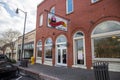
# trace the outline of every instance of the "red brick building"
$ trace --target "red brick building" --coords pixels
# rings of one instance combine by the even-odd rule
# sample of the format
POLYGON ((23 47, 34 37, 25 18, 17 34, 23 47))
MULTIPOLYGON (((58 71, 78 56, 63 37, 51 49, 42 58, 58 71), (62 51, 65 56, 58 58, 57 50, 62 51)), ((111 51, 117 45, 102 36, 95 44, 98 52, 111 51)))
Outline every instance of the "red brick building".
POLYGON ((44 0, 42 3, 37 6, 37 11, 36 32, 36 49, 35 51, 36 63, 41 63, 47 65, 60 66, 77 67, 90 69, 92 67, 92 63, 96 61, 106 61, 110 62, 110 69, 115 70, 120 70, 120 8, 119 10, 120 4, 120 0, 44 0))

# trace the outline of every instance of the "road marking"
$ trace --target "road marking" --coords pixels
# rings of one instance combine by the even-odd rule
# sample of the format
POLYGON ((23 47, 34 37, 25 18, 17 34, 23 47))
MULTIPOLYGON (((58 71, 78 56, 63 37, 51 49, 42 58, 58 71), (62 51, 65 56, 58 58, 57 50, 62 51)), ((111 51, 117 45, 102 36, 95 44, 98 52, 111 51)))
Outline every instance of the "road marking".
POLYGON ((22 78, 22 77, 21 75, 20 77, 15 80, 18 80, 22 78))

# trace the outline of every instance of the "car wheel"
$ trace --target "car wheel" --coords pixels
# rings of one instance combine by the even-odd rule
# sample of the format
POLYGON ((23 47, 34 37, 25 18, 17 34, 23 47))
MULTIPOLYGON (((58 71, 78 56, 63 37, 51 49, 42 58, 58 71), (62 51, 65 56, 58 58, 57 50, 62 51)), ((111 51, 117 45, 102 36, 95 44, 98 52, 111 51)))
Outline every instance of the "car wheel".
POLYGON ((19 71, 18 67, 15 73, 15 76, 18 77, 20 72, 19 71))

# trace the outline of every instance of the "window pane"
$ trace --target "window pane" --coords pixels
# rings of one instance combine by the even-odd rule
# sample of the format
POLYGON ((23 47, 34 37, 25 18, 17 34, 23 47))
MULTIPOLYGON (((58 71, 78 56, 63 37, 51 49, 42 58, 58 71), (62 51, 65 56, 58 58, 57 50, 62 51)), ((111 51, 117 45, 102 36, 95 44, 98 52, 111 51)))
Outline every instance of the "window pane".
POLYGON ((39 26, 42 26, 43 24, 43 13, 42 15, 41 13, 40 18, 39 26))
POLYGON ((58 50, 58 63, 61 63, 61 56, 60 53, 61 55, 61 50, 59 48, 58 50))
POLYGON ((43 44, 42 43, 40 40, 37 45, 39 46, 43 44))
POLYGON ((94 41, 94 52, 95 58, 120 58, 120 35, 115 35, 115 36, 100 38, 95 38, 94 41))
POLYGON ((91 0, 92 3, 98 2, 100 0, 91 0))
POLYGON ((55 7, 52 7, 50 11, 54 16, 55 13, 55 7))
POLYGON ((57 43, 64 42, 66 42, 66 38, 64 36, 60 36, 57 40, 57 43))
POLYGON ((82 37, 83 35, 83 33, 79 32, 77 32, 74 37, 74 38, 78 37, 82 37))
POLYGON ((26 58, 30 59, 33 55, 33 51, 28 51, 27 49, 24 53, 24 58, 26 58))
POLYGON ((52 58, 52 47, 50 46, 46 46, 45 49, 45 58, 53 59, 52 58))
POLYGON ((104 22, 98 25, 93 33, 93 34, 97 34, 109 32, 116 31, 120 30, 120 25, 114 22, 108 21, 106 22, 104 22))
POLYGON ((84 64, 84 54, 83 43, 83 39, 80 39, 75 41, 76 49, 75 47, 76 51, 76 64, 84 64))
POLYGON ((53 39, 49 38, 46 40, 46 44, 52 44, 52 40, 53 39))
POLYGON ((38 41, 37 46, 37 57, 42 57, 42 41, 38 41))
POLYGON ((69 13, 73 11, 73 0, 67 0, 67 13, 69 13))
POLYGON ((38 48, 37 57, 42 57, 42 47, 38 47, 37 50, 38 48))
POLYGON ((66 64, 66 53, 67 53, 66 49, 63 49, 62 58, 63 56, 63 63, 66 64))

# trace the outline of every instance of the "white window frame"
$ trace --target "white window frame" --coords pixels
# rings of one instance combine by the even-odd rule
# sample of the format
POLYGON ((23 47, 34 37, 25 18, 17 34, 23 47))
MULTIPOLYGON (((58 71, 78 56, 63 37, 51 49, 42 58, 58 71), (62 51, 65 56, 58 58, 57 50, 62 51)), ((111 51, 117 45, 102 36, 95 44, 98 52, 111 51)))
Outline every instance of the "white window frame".
MULTIPOLYGON (((46 52, 45 49, 46 51, 45 47, 50 46, 52 47, 52 44, 46 44, 46 42, 45 40, 44 52, 44 59, 47 61, 52 61, 52 59, 46 58, 46 52)), ((49 38, 45 39, 47 40, 49 38)), ((50 38, 51 40, 53 39, 51 38, 50 38)))
POLYGON ((41 14, 39 18, 39 26, 42 26, 43 24, 43 14, 41 14))
POLYGON ((51 61, 53 59, 51 58, 52 59, 46 58, 46 53, 45 49, 46 51, 45 47, 48 47, 49 45, 49 47, 53 45, 51 44, 52 45, 49 44, 47 45, 45 45, 44 48, 44 57, 46 61, 51 61))
POLYGON ((74 5, 73 0, 72 1, 72 11, 68 12, 68 0, 66 0, 66 13, 69 14, 73 12, 74 10, 74 5))
POLYGON ((74 60, 73 63, 74 61, 73 66, 74 67, 86 68, 84 69, 88 68, 86 66, 86 57, 85 44, 85 38, 83 33, 83 36, 79 37, 74 38, 76 37, 74 37, 76 33, 81 32, 82 33, 84 32, 78 31, 74 34, 73 39, 73 47, 74 45, 73 50, 73 57, 74 55, 73 60, 74 60), (83 39, 83 43, 84 55, 84 65, 76 64, 76 55, 75 44, 75 40, 80 40, 78 39, 83 39))
MULTIPOLYGON (((66 44, 67 44, 67 39, 65 35, 60 35, 59 35, 56 40, 56 48, 55 52, 56 50, 55 59, 55 65, 59 65, 58 63, 58 56, 57 58, 58 54, 58 51, 59 47, 58 49, 57 45, 66 44), (58 38, 60 38, 62 36, 66 39, 66 42, 57 42, 58 38)), ((67 62, 68 58, 68 53, 67 55, 68 50, 67 47, 63 47, 66 48, 66 64, 60 64, 60 65, 65 66, 67 66, 68 60, 67 62)))
POLYGON ((95 3, 101 0, 91 0, 91 3, 95 3))
POLYGON ((43 41, 39 40, 37 43, 37 52, 36 57, 38 58, 42 58, 37 56, 38 54, 38 48, 40 48, 41 47, 42 49, 42 45, 38 45, 38 42, 42 41, 41 42, 43 41))
POLYGON ((40 39, 37 43, 37 48, 36 52, 37 50, 36 55, 36 63, 42 63, 42 57, 38 57, 37 54, 38 56, 38 48, 40 48, 41 47, 42 49, 42 45, 38 45, 38 42, 41 41, 42 42, 40 39))
MULTIPOLYGON (((108 36, 108 37, 114 35, 112 36, 119 34, 120 34, 120 31, 115 31, 104 33, 97 34, 93 34, 94 30, 95 32, 96 26, 92 33, 91 37, 91 41, 92 53, 92 60, 93 60, 97 61, 95 60, 102 61, 119 61, 120 63, 120 59, 112 58, 95 58, 94 51, 94 38, 98 38, 96 37, 102 38, 108 36)), ((111 22, 116 23, 120 24, 120 23, 119 23, 115 21, 108 21, 111 22)), ((98 25, 99 25, 99 24, 98 23, 98 25)))

